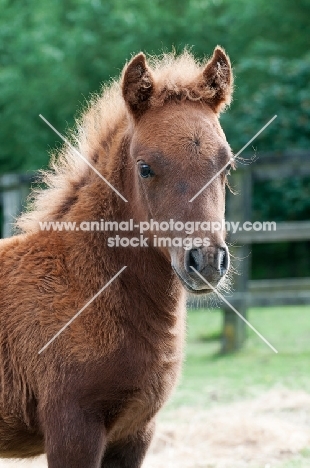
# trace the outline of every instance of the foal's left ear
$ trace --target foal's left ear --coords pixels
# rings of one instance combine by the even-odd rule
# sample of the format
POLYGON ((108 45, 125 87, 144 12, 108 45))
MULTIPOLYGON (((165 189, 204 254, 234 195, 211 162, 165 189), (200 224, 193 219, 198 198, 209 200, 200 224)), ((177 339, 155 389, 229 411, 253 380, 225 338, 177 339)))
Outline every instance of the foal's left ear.
POLYGON ((221 47, 217 46, 214 51, 213 56, 207 64, 202 74, 203 79, 206 90, 206 100, 211 107, 217 112, 220 112, 223 107, 231 102, 233 87, 233 78, 230 60, 223 49, 221 47))
POLYGON ((122 91, 124 99, 131 113, 137 121, 150 106, 150 99, 154 88, 154 84, 152 76, 146 62, 146 56, 142 53, 138 53, 130 62, 124 70, 122 82, 122 91))

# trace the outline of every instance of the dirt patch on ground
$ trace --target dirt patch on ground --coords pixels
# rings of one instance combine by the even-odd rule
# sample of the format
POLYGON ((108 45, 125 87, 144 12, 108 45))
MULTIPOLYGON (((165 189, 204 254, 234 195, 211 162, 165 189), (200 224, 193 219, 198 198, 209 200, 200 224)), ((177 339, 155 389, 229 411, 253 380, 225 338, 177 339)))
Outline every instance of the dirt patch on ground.
POLYGON ((152 450, 145 463, 145 468, 171 467, 188 468, 237 468, 254 467, 271 468, 284 461, 293 458, 302 450, 310 446, 310 395, 301 391, 297 392, 286 390, 273 390, 256 399, 220 407, 207 411, 201 411, 193 412, 193 409, 181 409, 175 412, 173 421, 162 422, 158 429, 157 436, 153 443, 152 450))
MULTIPOLYGON (((295 391, 274 389, 262 395, 257 399, 219 407, 209 410, 193 410, 193 408, 182 408, 167 415, 165 420, 161 420, 158 424, 156 436, 143 466, 145 468, 271 468, 297 457, 301 450, 310 449, 310 395, 301 391, 295 391)), ((44 456, 30 462, 18 461, 0 461, 0 468, 11 468, 15 467, 32 468, 46 468, 46 461, 44 456)), ((301 462, 297 467, 310 466, 301 462)))

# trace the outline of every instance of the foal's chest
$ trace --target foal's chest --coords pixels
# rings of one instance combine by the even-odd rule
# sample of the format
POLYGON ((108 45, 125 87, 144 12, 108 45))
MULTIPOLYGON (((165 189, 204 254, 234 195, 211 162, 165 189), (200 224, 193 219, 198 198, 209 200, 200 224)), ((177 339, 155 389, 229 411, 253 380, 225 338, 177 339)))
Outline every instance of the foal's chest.
POLYGON ((116 440, 127 436, 134 433, 138 430, 143 428, 154 416, 158 412, 169 396, 175 384, 178 377, 181 365, 181 353, 177 353, 168 357, 162 356, 162 360, 142 367, 140 378, 136 381, 132 388, 132 392, 129 391, 120 408, 118 415, 108 429, 108 436, 110 441, 116 440))

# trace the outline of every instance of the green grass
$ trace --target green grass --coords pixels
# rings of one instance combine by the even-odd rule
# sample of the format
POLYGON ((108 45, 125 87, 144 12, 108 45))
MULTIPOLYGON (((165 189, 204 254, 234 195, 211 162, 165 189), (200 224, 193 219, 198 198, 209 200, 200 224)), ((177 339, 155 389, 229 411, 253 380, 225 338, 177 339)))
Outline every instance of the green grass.
POLYGON ((302 389, 310 392, 310 306, 286 306, 269 308, 253 308, 249 310, 248 321, 279 351, 276 355, 251 329, 247 329, 248 337, 245 345, 242 350, 237 353, 226 355, 220 355, 220 338, 222 322, 222 313, 218 310, 193 310, 188 312, 188 327, 186 353, 182 377, 177 390, 167 408, 175 408, 183 405, 209 407, 215 403, 221 402, 225 403, 252 397, 275 386, 279 386, 295 389, 302 389))

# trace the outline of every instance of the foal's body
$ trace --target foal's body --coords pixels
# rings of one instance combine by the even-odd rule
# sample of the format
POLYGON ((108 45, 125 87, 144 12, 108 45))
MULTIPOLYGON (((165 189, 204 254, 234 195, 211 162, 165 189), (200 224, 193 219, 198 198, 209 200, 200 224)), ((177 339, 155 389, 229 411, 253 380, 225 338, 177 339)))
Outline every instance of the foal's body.
MULTIPOLYGON (((83 270, 83 276, 73 267, 77 257, 85 255, 85 264, 102 256, 95 243, 88 250, 82 239, 64 250, 58 233, 46 235, 44 240, 42 234, 17 237, 4 241, 10 253, 2 264, 2 295, 7 298, 1 317, 1 348, 1 391, 0 450, 3 457, 25 457, 44 453, 44 433, 46 450, 52 451, 54 447, 49 447, 49 435, 54 443, 64 441, 70 431, 70 446, 66 445, 58 465, 56 460, 51 466, 95 466, 87 463, 89 450, 97 446, 93 456, 97 459, 107 443, 120 455, 117 442, 129 444, 132 434, 134 447, 137 430, 141 432, 138 445, 142 456, 151 436, 153 417, 167 397, 176 379, 180 367, 184 317, 183 292, 162 255, 150 259, 149 252, 140 253, 148 256, 150 262, 140 259, 147 267, 132 269, 125 270, 119 282, 113 284, 77 319, 51 347, 55 347, 53 352, 38 354, 40 349, 72 316, 83 304, 82 298, 91 298, 123 264, 111 262, 109 266, 103 264, 97 282, 91 277, 92 271, 83 270), (79 465, 70 465, 72 454, 81 451, 81 434, 86 454, 80 453, 79 465), (156 272, 156 277, 151 284, 145 284, 145 279, 156 272), (104 422, 105 434, 98 430, 104 422), (62 419, 65 411, 69 420, 62 419)), ((137 454, 131 459, 129 455, 125 466, 135 466, 137 454)), ((89 234, 84 235, 86 244, 89 234)), ((125 250, 123 260, 127 261, 125 250)))
POLYGON ((215 287, 228 268, 227 252, 222 233, 210 234, 210 250, 194 249, 187 252, 182 248, 107 248, 107 239, 112 233, 73 231, 40 231, 37 222, 46 220, 83 221, 104 219, 117 221, 158 219, 195 220, 220 220, 224 215, 224 193, 225 177, 221 176, 194 207, 187 202, 205 182, 229 160, 229 149, 217 119, 219 108, 228 101, 231 91, 231 76, 229 60, 221 49, 217 49, 213 57, 202 72, 189 56, 184 57, 195 71, 187 87, 179 85, 179 93, 172 99, 177 87, 173 82, 171 92, 164 78, 162 87, 148 68, 142 54, 135 57, 125 70, 122 83, 122 93, 126 105, 119 105, 117 116, 111 117, 104 134, 100 134, 100 107, 89 111, 82 135, 81 152, 128 199, 126 204, 90 168, 65 154, 52 179, 53 186, 38 198, 36 209, 20 221, 25 233, 2 241, 0 253, 1 271, 0 328, 0 457, 30 457, 46 452, 49 468, 139 468, 152 437, 155 416, 175 385, 181 367, 185 316, 185 288, 197 294, 209 292, 209 288, 192 273, 191 264, 215 287), (126 264, 126 269, 39 355, 39 350, 126 264), (140 164, 153 168, 147 181, 140 164))

